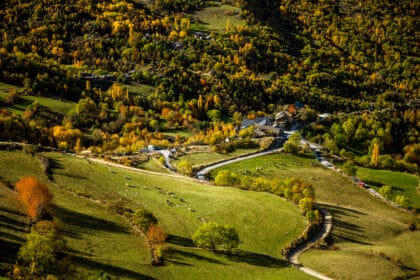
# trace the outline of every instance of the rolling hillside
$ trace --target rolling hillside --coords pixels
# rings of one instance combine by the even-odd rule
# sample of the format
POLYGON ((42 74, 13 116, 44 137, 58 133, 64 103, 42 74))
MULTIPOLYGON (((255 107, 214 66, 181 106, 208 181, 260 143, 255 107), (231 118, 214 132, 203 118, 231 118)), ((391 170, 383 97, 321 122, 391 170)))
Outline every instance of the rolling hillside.
MULTIPOLYGON (((418 276, 420 269, 420 263, 416 255, 420 247, 418 230, 410 231, 409 227, 411 223, 419 225, 419 217, 400 210, 395 209, 378 199, 371 196, 368 191, 356 185, 349 179, 334 171, 327 169, 319 164, 315 159, 307 159, 280 153, 265 156, 221 167, 212 171, 213 177, 219 170, 228 169, 240 175, 269 178, 281 178, 294 177, 306 180, 314 186, 317 204, 330 212, 333 216, 333 226, 331 238, 333 246, 326 250, 310 250, 301 256, 302 263, 335 279, 389 279, 390 275, 394 277, 405 277, 413 274, 418 276)), ((407 183, 411 184, 412 176, 406 176, 399 179, 408 179, 407 183)))
MULTIPOLYGON (((254 279, 256 275, 262 279, 307 279, 308 277, 290 266, 280 256, 280 248, 296 237, 303 230, 305 223, 297 208, 290 203, 273 195, 209 186, 187 178, 171 178, 130 171, 56 153, 45 154, 53 160, 53 181, 49 181, 40 171, 38 159, 16 151, 2 151, 0 167, 3 180, 15 182, 22 176, 32 175, 47 183, 54 195, 53 217, 57 220, 64 234, 67 252, 71 257, 71 268, 77 271, 77 275, 87 275, 95 271, 104 271, 121 279, 140 279, 149 277, 160 279, 209 279, 217 270, 217 278, 254 279), (128 222, 121 215, 117 214, 117 209, 136 209, 142 206, 152 211, 170 235, 162 267, 152 267, 144 238, 135 233, 128 222), (204 219, 233 225, 238 230, 241 241, 238 252, 230 255, 212 253, 192 247, 191 236, 204 219)), ((10 247, 12 254, 2 254, 1 265, 2 273, 10 269, 14 262, 13 256, 25 237, 24 231, 28 220, 24 215, 23 209, 13 198, 16 194, 2 185, 1 201, 2 228, 1 243, 10 247)))

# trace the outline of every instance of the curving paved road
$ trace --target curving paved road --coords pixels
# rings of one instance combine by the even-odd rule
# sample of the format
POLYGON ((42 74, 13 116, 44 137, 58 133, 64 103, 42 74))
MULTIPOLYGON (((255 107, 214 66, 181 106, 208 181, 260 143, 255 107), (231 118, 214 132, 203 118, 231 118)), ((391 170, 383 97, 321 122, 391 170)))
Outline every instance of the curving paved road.
POLYGON ((206 179, 206 175, 212 170, 222 166, 237 162, 248 159, 276 152, 282 149, 280 147, 279 149, 275 149, 263 152, 261 152, 245 156, 240 157, 222 162, 214 164, 209 165, 206 167, 197 172, 196 177, 200 180, 207 181, 206 179))
POLYGON ((275 143, 274 144, 270 149, 265 151, 259 152, 249 155, 241 156, 237 158, 228 160, 221 162, 213 164, 209 164, 209 165, 203 168, 196 173, 196 176, 199 180, 206 181, 206 176, 210 171, 219 167, 233 163, 252 158, 277 152, 281 150, 285 141, 291 134, 295 133, 296 130, 292 130, 290 131, 285 131, 285 138, 277 138, 275 143))

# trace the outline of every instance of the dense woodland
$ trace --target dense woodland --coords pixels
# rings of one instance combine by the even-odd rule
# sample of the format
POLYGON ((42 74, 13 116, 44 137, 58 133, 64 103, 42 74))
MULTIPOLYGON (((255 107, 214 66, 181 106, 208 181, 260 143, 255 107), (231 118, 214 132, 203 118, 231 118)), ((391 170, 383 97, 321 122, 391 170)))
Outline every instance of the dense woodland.
POLYGON ((167 139, 162 132, 173 129, 187 129, 195 132, 194 142, 216 144, 236 135, 234 127, 243 118, 274 113, 285 105, 299 100, 310 110, 337 114, 325 122, 307 126, 303 135, 326 145, 331 152, 363 165, 417 171, 420 163, 420 134, 418 32, 416 28, 419 5, 417 1, 336 0, 314 1, 221 1, 241 8, 246 24, 232 26, 227 22, 225 32, 209 32, 206 38, 197 37, 191 13, 210 5, 218 5, 220 1, 155 1, 152 8, 139 1, 50 0, 44 1, 9 0, 0 2, 0 80, 23 87, 23 93, 10 92, 9 102, 14 102, 20 93, 72 99, 78 103, 68 116, 56 116, 46 113, 36 103, 27 108, 22 117, 2 111, 0 115, 0 139, 24 141, 79 151, 90 146, 96 152, 112 151, 133 152, 150 144, 165 146, 186 143, 186 138, 167 139), (124 85, 132 82, 153 86, 155 91, 148 96, 131 93, 124 85), (372 156, 373 149, 380 156, 372 156))

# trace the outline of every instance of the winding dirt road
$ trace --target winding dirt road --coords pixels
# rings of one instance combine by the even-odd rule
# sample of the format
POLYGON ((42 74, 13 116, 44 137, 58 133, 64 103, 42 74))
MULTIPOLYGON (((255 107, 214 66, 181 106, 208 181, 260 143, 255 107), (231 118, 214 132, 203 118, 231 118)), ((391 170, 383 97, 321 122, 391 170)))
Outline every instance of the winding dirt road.
POLYGON ((303 272, 319 279, 326 280, 332 280, 332 279, 312 269, 303 266, 298 259, 301 253, 311 248, 312 244, 319 240, 325 239, 331 231, 333 222, 333 218, 330 213, 323 209, 319 209, 324 218, 323 227, 321 231, 317 235, 312 238, 305 244, 292 251, 287 258, 290 263, 298 269, 303 272))

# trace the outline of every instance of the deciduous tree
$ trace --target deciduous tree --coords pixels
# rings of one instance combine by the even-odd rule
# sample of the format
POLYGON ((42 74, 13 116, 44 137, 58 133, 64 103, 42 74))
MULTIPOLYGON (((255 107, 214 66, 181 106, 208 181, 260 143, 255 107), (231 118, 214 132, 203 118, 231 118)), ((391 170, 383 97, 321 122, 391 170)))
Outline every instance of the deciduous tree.
POLYGON ((194 243, 199 247, 213 250, 216 250, 218 246, 222 246, 226 249, 230 250, 237 247, 239 243, 239 236, 237 232, 233 227, 228 225, 222 226, 215 222, 209 222, 204 224, 196 231, 192 237, 194 243))
POLYGON ((20 248, 18 256, 20 261, 30 269, 24 269, 29 278, 23 278, 26 279, 42 279, 40 278, 36 278, 48 274, 55 273, 57 266, 57 254, 63 249, 64 245, 57 224, 51 221, 41 221, 32 227, 30 234, 28 234, 26 243, 20 248))
POLYGON ((147 234, 147 238, 150 243, 151 248, 153 256, 153 265, 157 265, 161 264, 162 261, 164 241, 166 240, 167 236, 167 235, 164 229, 159 226, 155 224, 151 224, 148 229, 147 234))
POLYGON ((27 209, 29 215, 32 219, 36 219, 40 217, 46 213, 47 207, 51 204, 53 196, 46 185, 40 182, 34 177, 29 176, 23 178, 17 182, 15 187, 18 192, 19 200, 24 204, 27 209))
POLYGON ((377 167, 379 163, 379 145, 376 141, 375 143, 374 141, 372 149, 371 162, 374 167, 377 167))

